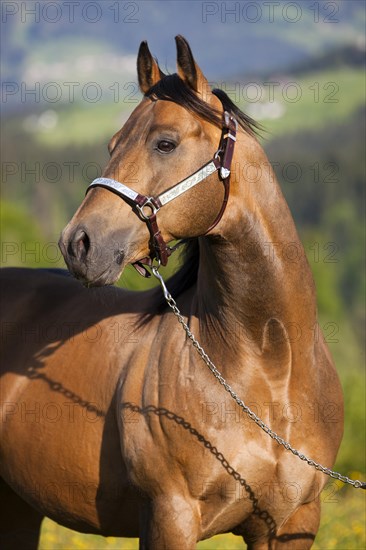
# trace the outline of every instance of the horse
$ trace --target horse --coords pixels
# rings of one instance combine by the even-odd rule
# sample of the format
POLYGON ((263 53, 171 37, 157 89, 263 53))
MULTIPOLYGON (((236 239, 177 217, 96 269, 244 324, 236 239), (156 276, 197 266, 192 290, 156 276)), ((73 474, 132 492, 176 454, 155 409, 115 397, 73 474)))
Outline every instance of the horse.
POLYGON ((93 182, 76 213, 63 231, 59 243, 69 271, 11 268, 2 270, 2 310, 1 539, 3 548, 36 549, 42 519, 46 516, 71 529, 108 536, 139 537, 141 550, 192 550, 198 541, 229 531, 241 537, 251 550, 311 548, 320 523, 320 494, 327 476, 287 451, 246 416, 208 369, 158 288, 136 292, 112 286, 129 263, 146 276, 151 265, 158 274, 176 248, 170 243, 185 242, 183 261, 167 283, 169 302, 232 388, 270 428, 314 460, 333 467, 344 429, 342 392, 333 362, 317 323, 316 295, 312 274, 287 205, 257 135, 259 126, 236 106, 223 91, 211 89, 183 36, 177 36, 177 73, 165 75, 143 41, 138 52, 137 67, 142 100, 109 143, 110 159, 101 178, 93 182), (318 414, 334 403, 334 415, 318 414))

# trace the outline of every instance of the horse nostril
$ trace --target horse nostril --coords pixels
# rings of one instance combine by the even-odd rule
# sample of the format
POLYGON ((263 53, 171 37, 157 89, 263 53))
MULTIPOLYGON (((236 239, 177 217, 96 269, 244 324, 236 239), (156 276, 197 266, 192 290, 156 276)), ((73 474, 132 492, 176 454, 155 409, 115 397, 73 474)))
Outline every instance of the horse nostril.
POLYGON ((73 238, 70 242, 68 248, 69 255, 72 256, 80 261, 85 259, 90 249, 90 240, 86 232, 82 229, 78 229, 75 233, 73 238))
POLYGON ((118 251, 115 255, 115 260, 117 264, 117 265, 121 265, 123 262, 125 255, 126 254, 122 251, 118 251))

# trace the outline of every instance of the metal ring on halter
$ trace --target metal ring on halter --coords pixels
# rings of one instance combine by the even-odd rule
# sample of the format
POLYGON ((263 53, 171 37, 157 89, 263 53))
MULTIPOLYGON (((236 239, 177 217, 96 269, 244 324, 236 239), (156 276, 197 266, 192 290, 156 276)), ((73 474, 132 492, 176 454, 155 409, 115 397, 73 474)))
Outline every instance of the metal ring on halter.
POLYGON ((138 211, 140 216, 144 221, 148 221, 152 216, 156 215, 159 210, 159 209, 153 202, 154 199, 150 196, 143 205, 136 205, 136 207, 138 211), (144 212, 144 208, 147 207, 151 209, 151 214, 147 216, 144 212))
POLYGON ((214 155, 215 160, 216 159, 220 157, 219 156, 222 152, 223 154, 223 149, 221 148, 219 148, 214 155))

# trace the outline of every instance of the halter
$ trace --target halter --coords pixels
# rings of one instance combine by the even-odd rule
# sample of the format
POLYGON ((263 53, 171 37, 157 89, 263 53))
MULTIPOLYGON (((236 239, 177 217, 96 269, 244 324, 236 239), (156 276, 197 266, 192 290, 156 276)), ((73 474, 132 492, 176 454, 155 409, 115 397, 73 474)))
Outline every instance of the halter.
POLYGON ((207 163, 188 177, 162 193, 156 197, 152 196, 142 195, 122 183, 110 178, 96 178, 88 187, 86 193, 93 187, 102 187, 114 193, 132 206, 133 210, 147 225, 150 235, 150 255, 132 264, 140 274, 146 277, 150 276, 144 265, 152 265, 154 259, 164 266, 168 263, 168 259, 176 247, 170 248, 162 237, 157 221, 157 213, 161 208, 193 187, 218 170, 220 178, 223 182, 225 191, 222 206, 215 220, 204 234, 206 234, 216 226, 223 216, 228 200, 229 195, 231 164, 236 140, 237 120, 225 110, 221 138, 219 147, 211 161, 207 163))

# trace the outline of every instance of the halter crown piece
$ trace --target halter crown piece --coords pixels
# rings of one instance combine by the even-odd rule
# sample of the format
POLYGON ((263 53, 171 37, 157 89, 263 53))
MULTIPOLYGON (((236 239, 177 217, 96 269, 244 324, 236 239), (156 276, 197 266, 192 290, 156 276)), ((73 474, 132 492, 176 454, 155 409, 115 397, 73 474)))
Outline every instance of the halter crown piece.
POLYGON ((150 233, 150 255, 133 264, 139 273, 148 278, 150 274, 144 265, 151 266, 155 258, 164 267, 167 263, 169 257, 176 247, 170 248, 164 240, 159 229, 157 221, 157 213, 161 208, 217 171, 219 171, 220 178, 223 182, 225 191, 222 206, 213 224, 206 230, 205 235, 216 226, 223 216, 228 200, 229 195, 231 166, 236 139, 237 127, 237 120, 225 110, 223 117, 222 133, 219 147, 212 159, 198 170, 185 179, 173 186, 156 197, 141 195, 124 184, 109 178, 97 178, 88 187, 86 193, 93 187, 102 187, 114 193, 132 206, 134 212, 146 223, 150 233))

